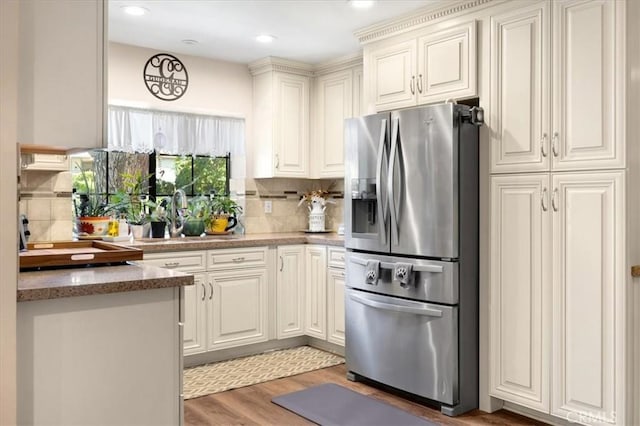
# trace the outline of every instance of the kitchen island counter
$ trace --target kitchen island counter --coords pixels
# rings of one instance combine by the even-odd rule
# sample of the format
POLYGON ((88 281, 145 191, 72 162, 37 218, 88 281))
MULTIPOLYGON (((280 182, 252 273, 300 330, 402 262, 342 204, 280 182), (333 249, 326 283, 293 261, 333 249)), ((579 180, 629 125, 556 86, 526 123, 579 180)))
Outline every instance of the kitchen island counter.
POLYGON ((177 271, 141 264, 128 264, 115 266, 106 266, 21 272, 18 279, 17 302, 52 299, 70 297, 115 293, 192 285, 195 280, 192 275, 177 271))
POLYGON ((272 233, 237 235, 228 235, 197 237, 192 237, 156 239, 149 238, 133 242, 127 245, 141 249, 146 253, 186 250, 200 250, 251 247, 269 245, 314 244, 337 246, 344 247, 344 236, 333 233, 309 233, 294 232, 290 233, 272 233))

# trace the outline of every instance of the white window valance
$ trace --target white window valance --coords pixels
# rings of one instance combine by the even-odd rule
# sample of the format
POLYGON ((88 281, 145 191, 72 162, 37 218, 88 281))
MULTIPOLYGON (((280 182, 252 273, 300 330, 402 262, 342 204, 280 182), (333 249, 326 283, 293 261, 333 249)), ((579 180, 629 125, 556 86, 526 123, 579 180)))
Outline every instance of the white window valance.
POLYGON ((238 118, 152 110, 122 106, 108 105, 108 149, 117 151, 149 153, 155 150, 163 154, 182 155, 195 155, 224 156, 230 153, 233 156, 244 156, 245 124, 244 119, 238 118))

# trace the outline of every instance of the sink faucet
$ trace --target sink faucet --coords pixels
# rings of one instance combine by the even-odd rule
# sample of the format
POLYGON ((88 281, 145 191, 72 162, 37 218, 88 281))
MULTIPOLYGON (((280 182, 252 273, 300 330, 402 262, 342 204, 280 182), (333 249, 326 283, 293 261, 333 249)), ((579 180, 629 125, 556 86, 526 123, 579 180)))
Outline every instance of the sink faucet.
POLYGON ((183 215, 184 211, 188 207, 186 193, 181 189, 176 189, 172 195, 171 220, 170 235, 172 238, 179 237, 183 229, 184 223, 184 219, 183 215), (178 212, 177 202, 179 197, 180 201, 180 212, 178 212), (181 223, 179 227, 177 225, 177 217, 180 216, 180 221, 181 223))

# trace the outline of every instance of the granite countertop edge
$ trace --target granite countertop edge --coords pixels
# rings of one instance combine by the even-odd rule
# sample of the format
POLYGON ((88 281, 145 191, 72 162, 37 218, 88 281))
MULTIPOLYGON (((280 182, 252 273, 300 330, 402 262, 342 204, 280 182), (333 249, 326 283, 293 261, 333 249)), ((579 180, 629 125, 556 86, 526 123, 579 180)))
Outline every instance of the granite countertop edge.
POLYGON ((110 266, 103 266, 75 269, 63 269, 23 272, 19 273, 17 295, 17 301, 22 302, 55 299, 59 298, 106 294, 194 285, 194 277, 190 274, 149 265, 131 263, 126 265, 110 266))
POLYGON ((160 239, 156 241, 152 239, 146 239, 128 244, 130 246, 142 249, 145 253, 152 253, 172 251, 206 250, 213 249, 220 249, 278 245, 305 244, 311 244, 344 247, 344 236, 333 233, 320 233, 314 234, 292 233, 268 233, 264 234, 249 234, 241 236, 231 236, 209 237, 202 238, 196 237, 176 239, 160 239))

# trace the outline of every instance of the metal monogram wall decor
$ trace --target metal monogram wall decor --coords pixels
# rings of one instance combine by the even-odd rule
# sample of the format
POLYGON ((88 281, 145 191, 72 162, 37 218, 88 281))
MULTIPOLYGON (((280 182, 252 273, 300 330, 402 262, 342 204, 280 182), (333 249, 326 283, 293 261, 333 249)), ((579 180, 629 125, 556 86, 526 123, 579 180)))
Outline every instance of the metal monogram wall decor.
POLYGON ((172 55, 163 53, 152 56, 147 62, 144 68, 143 73, 144 80, 147 88, 154 96, 162 100, 169 101, 173 101, 178 99, 183 96, 187 89, 188 85, 188 74, 184 65, 179 59, 172 55))

